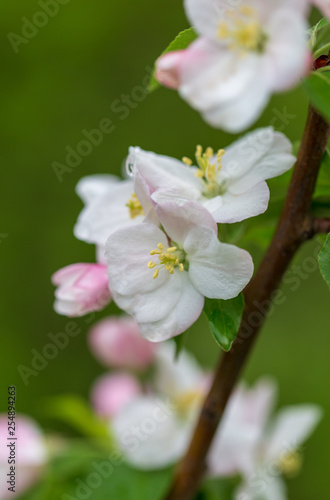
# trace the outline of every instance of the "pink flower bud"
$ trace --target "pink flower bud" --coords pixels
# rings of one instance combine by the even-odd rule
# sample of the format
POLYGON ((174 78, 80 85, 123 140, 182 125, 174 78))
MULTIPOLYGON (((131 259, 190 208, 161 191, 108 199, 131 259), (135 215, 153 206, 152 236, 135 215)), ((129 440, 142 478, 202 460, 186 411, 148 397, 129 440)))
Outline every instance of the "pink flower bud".
POLYGON ((40 478, 44 466, 46 462, 46 449, 44 439, 41 430, 33 420, 28 417, 21 415, 16 416, 15 436, 18 439, 12 441, 7 439, 8 435, 8 416, 3 414, 0 417, 0 469, 2 473, 0 479, 0 498, 4 500, 8 498, 12 498, 26 490, 40 478), (9 456, 14 457, 15 454, 15 478, 16 488, 15 486, 16 495, 7 489, 12 486, 6 482, 11 478, 5 475, 10 472, 10 465, 8 461, 9 456))
POLYGON ((136 322, 131 317, 109 317, 99 322, 90 330, 89 337, 89 344, 92 351, 96 358, 106 366, 120 367, 139 370, 145 369, 153 362, 156 348, 154 344, 142 338, 136 322))
POLYGON ((105 265, 99 264, 78 263, 63 268, 56 272, 52 277, 52 283, 58 287, 55 292, 55 298, 54 309, 59 314, 71 317, 82 316, 89 312, 101 310, 110 302, 111 298, 108 283, 107 269, 105 265))
POLYGON ((97 380, 92 389, 91 396, 92 405, 97 413, 102 417, 113 417, 129 402, 135 397, 141 394, 141 388, 137 380, 131 375, 123 373, 120 374, 108 375, 103 376, 97 380))
POLYGON ((187 51, 181 50, 166 53, 157 60, 156 65, 156 79, 163 85, 170 88, 176 89, 179 87, 180 83, 179 73, 180 65, 183 60, 187 51))

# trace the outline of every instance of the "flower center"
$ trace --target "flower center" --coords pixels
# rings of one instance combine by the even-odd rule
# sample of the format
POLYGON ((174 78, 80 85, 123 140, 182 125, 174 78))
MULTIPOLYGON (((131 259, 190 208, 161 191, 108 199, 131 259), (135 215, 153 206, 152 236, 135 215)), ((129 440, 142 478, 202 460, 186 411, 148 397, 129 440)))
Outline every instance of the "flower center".
MULTIPOLYGON (((225 153, 225 149, 219 149, 216 154, 211 147, 206 148, 205 152, 203 154, 203 149, 201 145, 197 145, 195 156, 197 163, 198 169, 195 175, 196 177, 200 178, 204 185, 204 190, 203 195, 207 198, 211 198, 224 193, 224 186, 218 182, 218 175, 222 167, 222 159, 225 153)), ((190 158, 185 157, 181 159, 186 165, 191 166, 193 163, 190 158)))
POLYGON ((170 273, 168 274, 174 274, 176 267, 179 271, 183 272, 185 268, 185 253, 183 250, 179 250, 177 246, 168 247, 165 251, 165 247, 162 243, 158 243, 157 248, 151 251, 150 254, 151 256, 158 255, 159 260, 159 264, 156 264, 153 260, 149 261, 147 267, 151 269, 156 268, 153 275, 153 279, 157 278, 159 274, 159 269, 164 268, 170 273))
POLYGON ((129 209, 130 218, 133 219, 140 215, 144 215, 144 211, 138 198, 137 199, 137 195, 133 192, 133 193, 128 201, 125 206, 129 209))
POLYGON ((179 395, 175 400, 177 407, 177 412, 183 416, 187 415, 193 408, 202 403, 203 397, 203 392, 197 389, 195 390, 186 391, 179 395))
POLYGON ((289 477, 295 476, 300 471, 302 464, 302 457, 300 453, 298 451, 294 450, 295 451, 289 452, 280 457, 278 464, 277 464, 282 473, 289 477))
POLYGON ((218 38, 221 40, 227 40, 229 45, 229 49, 236 51, 238 50, 243 54, 249 51, 261 53, 264 51, 267 36, 264 32, 254 9, 246 5, 242 5, 239 9, 227 11, 228 20, 220 22, 218 28, 218 38))

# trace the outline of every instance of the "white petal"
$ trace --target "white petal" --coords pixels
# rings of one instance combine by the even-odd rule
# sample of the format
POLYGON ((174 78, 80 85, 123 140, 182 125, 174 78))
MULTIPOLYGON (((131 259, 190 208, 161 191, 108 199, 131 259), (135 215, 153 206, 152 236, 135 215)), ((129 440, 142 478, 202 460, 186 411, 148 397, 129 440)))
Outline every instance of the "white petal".
POLYGON ((172 397, 175 397, 187 391, 192 391, 197 389, 204 377, 203 372, 196 361, 194 357, 189 354, 186 350, 182 350, 178 358, 175 358, 176 348, 175 343, 170 341, 159 344, 156 354, 156 364, 157 368, 156 377, 156 386, 158 390, 172 397))
POLYGON ((235 500, 287 500, 287 489, 285 483, 281 478, 271 475, 269 471, 259 468, 252 474, 239 486, 235 492, 235 500))
POLYGON ((198 202, 201 198, 201 192, 197 192, 196 190, 191 190, 188 185, 185 189, 183 186, 177 187, 173 186, 168 188, 158 190, 153 193, 151 197, 153 201, 157 204, 162 204, 165 202, 174 202, 178 205, 182 205, 189 201, 194 201, 198 202))
POLYGON ((228 147, 223 158, 223 167, 220 173, 220 178, 227 183, 229 191, 234 194, 239 194, 245 192, 260 182, 282 174, 291 168, 295 161, 295 157, 292 154, 292 145, 288 139, 280 132, 275 132, 271 127, 256 130, 246 135, 228 147))
POLYGON ((270 432, 266 443, 265 456, 265 461, 275 461, 279 459, 288 452, 299 449, 300 445, 305 441, 314 430, 322 416, 322 410, 317 405, 298 405, 285 408, 279 412, 270 432))
POLYGON ((295 11, 288 8, 283 8, 274 14, 267 27, 267 32, 270 38, 265 56, 265 65, 264 72, 270 87, 275 91, 282 91, 295 85, 304 74, 306 70, 306 63, 309 52, 307 45, 307 32, 308 26, 306 20, 295 11))
POLYGON ((261 182, 250 189, 246 192, 241 194, 231 194, 228 190, 222 197, 223 204, 220 207, 213 211, 209 209, 217 223, 230 223, 239 222, 248 218, 253 217, 265 212, 268 206, 270 194, 269 189, 266 182, 261 182))
POLYGON ((107 193, 111 188, 115 188, 118 183, 120 182, 120 178, 115 176, 104 174, 105 175, 99 174, 101 175, 94 175, 83 177, 78 183, 76 187, 76 192, 85 204, 92 202, 95 199, 107 193))
POLYGON ((115 418, 113 422, 113 429, 120 445, 129 463, 138 468, 150 470, 164 467, 178 460, 182 455, 187 447, 192 428, 191 424, 184 420, 180 420, 173 409, 168 404, 168 402, 159 400, 154 397, 149 397, 145 396, 135 400, 124 408, 115 418))
POLYGON ((250 54, 243 58, 238 58, 236 53, 209 41, 204 38, 199 38, 189 46, 182 61, 180 69, 180 75, 181 85, 179 91, 181 96, 193 107, 202 112, 210 112, 217 107, 225 108, 229 103, 234 105, 236 101, 245 93, 260 71, 260 57, 254 54, 250 54))
POLYGON ((154 271, 146 266, 151 259, 156 263, 160 262, 156 256, 150 256, 150 251, 156 248, 159 242, 166 246, 168 243, 164 233, 154 225, 143 223, 131 227, 127 227, 120 229, 111 235, 107 241, 106 246, 106 256, 108 264, 110 287, 116 294, 126 295, 130 296, 154 291, 166 282, 170 277, 169 273, 164 269, 160 271, 157 279, 152 278, 154 271))
MULTIPOLYGON (((248 128, 258 119, 269 100, 271 93, 268 86, 262 78, 260 74, 260 69, 256 69, 254 73, 254 79, 248 82, 244 89, 239 95, 223 104, 215 103, 213 107, 203 112, 203 116, 206 122, 215 127, 222 128, 231 133, 238 133, 248 128)), ((240 72, 238 71, 235 77, 240 79, 240 72)))
MULTIPOLYGON (((185 283, 183 287, 179 298, 175 305, 171 307, 168 313, 158 322, 139 323, 139 329, 142 336, 152 342, 161 342, 186 331, 198 318, 203 310, 204 302, 204 298, 195 288, 191 283, 185 271, 184 273, 175 272, 180 275, 182 280, 185 279, 185 283)), ((160 294, 160 300, 165 302, 163 294, 160 294)), ((167 295, 165 295, 166 301, 168 300, 167 295)))
POLYGON ((225 476, 239 474, 243 474, 247 475, 253 473, 255 467, 256 457, 256 450, 258 446, 270 413, 274 405, 274 401, 276 389, 275 384, 271 381, 267 379, 262 379, 250 389, 247 388, 241 383, 232 395, 227 406, 222 424, 217 432, 216 436, 208 457, 208 465, 211 473, 216 476, 225 476))
POLYGON ((177 159, 151 152, 147 152, 137 147, 131 147, 129 151, 129 156, 128 161, 133 172, 133 174, 137 171, 146 181, 150 189, 151 195, 154 190, 174 186, 186 189, 193 189, 199 193, 202 188, 202 184, 200 180, 195 177, 195 173, 196 169, 189 167, 177 159))
POLYGON ((200 293, 209 298, 230 299, 237 296, 245 287, 250 280, 253 273, 253 264, 252 259, 248 252, 232 245, 220 243, 215 234, 210 228, 204 227, 196 227, 189 232, 184 244, 184 248, 188 255, 190 265, 189 268, 189 275, 193 284, 200 293))
POLYGON ((213 218, 208 211, 200 204, 192 201, 180 206, 173 202, 164 202, 156 207, 156 212, 166 232, 172 240, 180 245, 182 245, 186 237, 192 228, 202 225, 206 226, 212 230, 214 234, 217 234, 217 226, 213 218))
POLYGON ((90 243, 95 243, 99 245, 104 245, 110 234, 125 225, 135 225, 143 220, 143 216, 138 216, 131 220, 129 209, 125 206, 134 191, 133 182, 129 180, 120 182, 110 186, 108 190, 99 197, 92 200, 92 202, 85 207, 80 214, 74 229, 74 233, 77 238, 90 243))
POLYGON ((219 24, 223 18, 226 11, 226 1, 204 0, 185 0, 184 4, 185 8, 186 14, 192 25, 197 29, 199 33, 209 38, 217 39, 217 33, 219 24))
POLYGON ((134 191, 138 198, 144 211, 145 216, 143 221, 158 226, 159 226, 159 222, 158 218, 154 209, 154 205, 150 195, 150 190, 144 178, 137 172, 134 178, 134 191))

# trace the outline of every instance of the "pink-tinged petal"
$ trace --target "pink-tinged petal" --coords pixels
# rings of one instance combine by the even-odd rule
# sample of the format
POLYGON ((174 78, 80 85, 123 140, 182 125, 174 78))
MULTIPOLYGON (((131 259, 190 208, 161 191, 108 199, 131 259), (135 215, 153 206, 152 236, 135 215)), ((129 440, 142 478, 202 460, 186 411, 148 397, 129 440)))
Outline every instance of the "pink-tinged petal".
POLYGON ((95 324, 90 331, 88 339, 91 350, 97 359, 107 366, 111 367, 135 369, 140 370, 148 368, 154 362, 155 356, 155 346, 141 337, 137 324, 131 317, 108 317, 95 324))
POLYGON ((244 193, 238 195, 232 194, 228 190, 222 197, 222 204, 218 209, 213 210, 206 205, 217 223, 235 223, 263 213, 267 210, 270 196, 269 188, 265 182, 261 182, 244 193))
POLYGON ((180 71, 181 85, 179 91, 181 96, 194 108, 203 112, 212 111, 212 109, 218 106, 227 106, 229 101, 233 106, 235 101, 242 98, 243 94, 247 91, 252 83, 255 83, 256 77, 260 72, 261 64, 260 57, 253 53, 247 55, 243 58, 239 58, 236 53, 207 40, 206 38, 199 38, 192 43, 186 51, 185 57, 181 63, 180 71))
POLYGON ((120 178, 115 176, 104 174, 105 175, 100 174, 98 175, 94 175, 83 177, 78 183, 76 187, 76 192, 85 204, 89 203, 103 195, 107 193, 110 189, 116 189, 116 188, 120 182, 120 178))
POLYGON ((292 144, 282 133, 273 131, 272 126, 267 128, 258 129, 246 135, 228 147, 223 158, 223 167, 220 173, 220 178, 227 186, 228 191, 232 194, 242 194, 263 181, 280 175, 290 169, 295 162, 295 158, 292 154, 292 144))
POLYGON ((325 16, 330 19, 330 0, 312 0, 312 4, 313 2, 319 9, 323 14, 325 16))
POLYGON ((201 204, 192 201, 180 206, 174 202, 167 202, 157 205, 156 212, 166 232, 172 240, 180 245, 182 245, 192 228, 203 225, 211 229, 216 236, 217 232, 217 227, 216 223, 211 215, 201 204))
POLYGON ((211 475, 223 477, 230 475, 243 474, 247 476, 255 471, 256 463, 256 451, 260 443, 265 426, 274 405, 274 401, 276 392, 276 388, 273 382, 266 379, 261 379, 255 386, 250 389, 246 388, 243 384, 240 384, 231 397, 225 412, 223 422, 217 433, 208 457, 208 465, 211 475))
POLYGON ((156 62, 156 72, 155 77, 161 84, 170 88, 177 89, 180 84, 180 66, 182 61, 185 56, 185 50, 180 50, 167 53, 160 57, 156 62))
POLYGON ((251 279, 253 272, 253 262, 249 253, 235 246, 219 242, 215 233, 209 227, 195 227, 189 233, 184 244, 184 248, 188 255, 189 263, 189 276, 196 289, 205 297, 221 299, 230 299, 236 297, 245 287, 251 279))
POLYGON ((16 451, 18 459, 16 462, 16 495, 7 489, 10 485, 7 483, 8 477, 5 475, 9 472, 8 459, 8 455, 10 450, 7 446, 9 442, 7 439, 8 431, 8 416, 3 414, 0 417, 0 498, 4 500, 11 498, 23 493, 42 477, 44 467, 47 461, 47 451, 42 431, 35 421, 24 415, 16 415, 16 451))
POLYGON ((99 378, 92 387, 91 396, 92 405, 98 415, 105 418, 112 418, 125 408, 125 406, 142 393, 142 390, 136 378, 126 373, 117 373, 113 375, 105 375, 99 378))
POLYGON ((304 404, 306 405, 298 405, 285 408, 279 412, 273 424, 266 437, 264 445, 264 458, 266 462, 270 461, 277 462, 288 453, 298 450, 303 443, 312 433, 321 419, 323 413, 320 407, 313 405, 304 404))
POLYGON ((52 282, 56 287, 54 308, 58 314, 69 316, 81 316, 89 312, 101 310, 111 301, 106 265, 96 264, 79 263, 68 266, 56 272, 52 277, 52 282))
POLYGON ((270 39, 267 46, 267 52, 264 57, 264 77, 267 81, 270 89, 273 91, 279 92, 294 86, 304 75, 306 71, 306 62, 309 52, 307 45, 308 36, 307 34, 308 26, 306 20, 296 12, 293 16, 293 10, 284 8, 282 10, 278 10, 270 20, 266 30, 270 39))
POLYGON ((177 461, 183 454, 188 444, 193 428, 193 424, 179 418, 167 400, 162 401, 159 397, 145 396, 135 400, 115 416, 113 423, 113 429, 119 445, 129 463, 139 469, 151 470, 163 468, 177 461))
POLYGON ((154 209, 154 202, 152 199, 150 192, 150 188, 146 180, 136 171, 134 178, 134 191, 140 202, 145 214, 143 222, 159 226, 159 221, 156 213, 154 209))

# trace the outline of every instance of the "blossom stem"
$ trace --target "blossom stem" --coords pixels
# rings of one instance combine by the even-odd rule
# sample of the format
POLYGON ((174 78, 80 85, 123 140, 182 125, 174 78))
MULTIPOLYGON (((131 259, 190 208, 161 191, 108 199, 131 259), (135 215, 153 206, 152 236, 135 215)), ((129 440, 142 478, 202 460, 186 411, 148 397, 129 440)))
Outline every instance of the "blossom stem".
POLYGON ((303 242, 313 237, 318 232, 329 226, 329 221, 314 219, 311 213, 311 202, 322 158, 328 143, 330 132, 330 126, 314 109, 310 107, 303 137, 282 213, 275 234, 268 250, 255 276, 245 290, 245 307, 241 324, 237 337, 230 352, 222 354, 214 376, 213 383, 202 408, 194 434, 187 452, 179 466, 166 500, 191 500, 195 495, 206 469, 206 457, 229 398, 262 326, 279 284, 293 257, 303 242))

